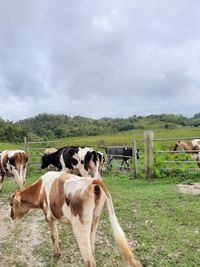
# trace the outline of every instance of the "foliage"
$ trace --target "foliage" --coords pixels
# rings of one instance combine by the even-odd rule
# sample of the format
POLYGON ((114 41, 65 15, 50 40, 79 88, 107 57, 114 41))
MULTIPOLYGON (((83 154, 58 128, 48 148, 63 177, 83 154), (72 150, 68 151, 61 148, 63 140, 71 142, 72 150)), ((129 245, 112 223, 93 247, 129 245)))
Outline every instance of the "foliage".
POLYGON ((194 178, 195 177, 199 178, 200 174, 198 170, 197 163, 193 159, 190 154, 184 152, 184 153, 180 152, 176 153, 170 152, 169 147, 166 153, 160 153, 160 151, 165 151, 162 149, 164 149, 162 145, 157 143, 154 146, 154 171, 155 177, 165 178, 166 176, 179 177, 179 181, 184 181, 187 175, 187 181, 194 178), (191 162, 186 162, 189 161, 191 162))
POLYGON ((29 140, 38 140, 36 139, 48 140, 59 139, 68 137, 89 136, 93 136, 109 134, 115 134, 130 130, 163 129, 177 129, 178 127, 191 126, 197 127, 200 126, 200 118, 199 113, 195 114, 192 118, 188 118, 181 115, 165 114, 156 115, 152 114, 147 116, 131 116, 127 118, 102 118, 98 120, 79 116, 72 117, 62 114, 58 115, 43 113, 45 114, 40 114, 34 117, 22 120, 15 123, 4 120, 0 118, 0 141, 12 141, 16 142, 23 140, 23 136, 27 136, 29 140))

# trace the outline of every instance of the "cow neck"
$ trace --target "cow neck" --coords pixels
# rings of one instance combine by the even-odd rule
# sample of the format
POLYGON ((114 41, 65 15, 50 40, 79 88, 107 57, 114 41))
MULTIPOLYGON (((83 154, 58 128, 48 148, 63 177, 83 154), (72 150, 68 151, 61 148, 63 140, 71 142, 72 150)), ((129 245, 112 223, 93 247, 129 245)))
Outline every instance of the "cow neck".
POLYGON ((60 161, 61 154, 59 155, 57 155, 55 159, 55 166, 60 169, 62 169, 62 167, 60 161))
POLYGON ((53 164, 55 167, 60 168, 61 167, 60 160, 61 153, 58 153, 58 151, 49 155, 50 160, 50 164, 53 164))
POLYGON ((33 184, 27 188, 22 190, 21 193, 21 201, 30 205, 31 207, 36 208, 40 208, 41 201, 40 200, 40 194, 42 183, 42 179, 40 179, 33 184))

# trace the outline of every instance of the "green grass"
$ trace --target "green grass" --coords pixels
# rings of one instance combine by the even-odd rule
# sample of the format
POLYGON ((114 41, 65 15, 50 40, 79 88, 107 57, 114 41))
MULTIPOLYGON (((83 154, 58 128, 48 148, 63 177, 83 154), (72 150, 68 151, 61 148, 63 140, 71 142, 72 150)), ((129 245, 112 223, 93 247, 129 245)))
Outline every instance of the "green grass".
MULTIPOLYGON (((105 147, 111 145, 130 145, 132 140, 133 139, 142 140, 144 135, 144 130, 129 130, 131 131, 126 131, 115 134, 92 136, 70 137, 57 140, 60 143, 51 143, 47 141, 44 142, 45 146, 43 147, 49 147, 56 146, 60 147, 63 145, 74 145, 100 147, 105 147)), ((153 128, 153 125, 149 125, 149 129, 148 127, 147 130, 154 130, 154 138, 168 138, 172 137, 173 138, 178 137, 176 138, 185 137, 200 137, 200 129, 197 127, 182 127, 174 129, 154 129, 153 128)), ((24 143, 19 143, 11 144, 13 143, 0 142, 0 150, 9 149, 24 148, 24 143)), ((38 145, 35 145, 37 147, 41 147, 44 145, 42 144, 38 145)), ((33 143, 29 146, 34 147, 33 143)))
MULTIPOLYGON (((104 173, 104 180, 110 190, 113 200, 117 216, 124 231, 132 247, 135 247, 135 253, 145 266, 152 266, 169 267, 180 266, 195 267, 200 266, 199 260, 200 254, 200 221, 199 202, 200 200, 198 196, 186 195, 181 194, 176 191, 176 185, 182 177, 169 177, 165 179, 148 180, 142 179, 131 179, 126 175, 118 174, 104 173)), ((110 267, 117 266, 123 266, 121 259, 113 240, 107 212, 104 212, 97 237, 96 256, 98 267, 106 266, 110 267)), ((82 266, 82 262, 75 239, 72 232, 71 227, 64 225, 59 225, 60 238, 62 242, 62 255, 59 266, 82 266)), ((44 266, 58 266, 53 257, 53 248, 47 226, 45 220, 40 220, 44 240, 39 243, 33 250, 34 257, 39 257, 44 266)), ((16 185, 13 179, 5 182, 3 195, 5 200, 16 188, 16 185)), ((15 244, 8 238, 3 244, 4 255, 11 257, 15 248, 15 244)), ((39 177, 41 171, 32 171, 29 175, 27 182, 29 184, 39 177)), ((14 236, 12 232, 12 241, 18 238, 19 232, 17 228, 14 236)), ((16 265, 12 266, 22 266, 17 256, 15 258, 16 265)), ((30 213, 29 221, 34 214, 30 213)), ((0 263, 4 262, 1 255, 0 263)), ((19 224, 23 222, 23 218, 19 224)))
MULTIPOLYGON (((136 179, 130 179, 131 174, 127 175, 106 172, 103 176, 106 183, 112 195, 116 213, 130 243, 135 249, 135 253, 145 266, 166 267, 178 266, 183 267, 195 267, 200 266, 200 226, 199 197, 177 193, 176 188, 176 184, 180 182, 200 182, 200 175, 195 173, 188 173, 184 166, 183 172, 176 172, 164 177, 165 179, 144 180, 144 178, 136 179)), ((74 267, 82 266, 82 261, 71 227, 64 225, 59 225, 60 238, 62 242, 62 255, 59 263, 55 262, 53 255, 53 248, 47 226, 45 221, 41 216, 39 223, 43 238, 38 245, 34 246, 32 253, 34 257, 38 258, 43 266, 65 266, 74 267)), ((64 145, 72 145, 91 146, 95 148, 105 147, 109 145, 130 145, 132 138, 143 139, 143 131, 139 130, 133 130, 118 134, 98 136, 69 138, 62 139, 60 143, 53 144, 48 142, 46 144, 37 146, 50 147, 58 147, 64 145)), ((109 225, 107 212, 104 212, 97 237, 96 253, 97 267, 108 266, 106 267, 123 266, 122 261, 112 237, 112 233, 109 225)), ((23 229, 23 224, 25 219, 26 224, 25 231, 27 226, 35 215, 34 213, 30 213, 26 218, 20 222, 22 226, 10 232, 7 238, 0 242, 1 249, 0 256, 0 266, 4 266, 6 261, 8 266, 22 267, 25 266, 16 252, 20 246, 18 240, 23 240, 23 230, 19 238, 20 233, 19 229, 23 229)), ((154 130, 155 138, 174 137, 195 137, 199 136, 199 128, 188 128, 184 127, 170 130, 154 130)), ((17 189, 17 186, 13 179, 6 179, 0 198, 3 204, 8 203, 11 193, 17 189)), ((45 171, 37 170, 32 164, 29 168, 27 180, 27 184, 30 184, 38 178, 45 171)), ((0 143, 0 150, 25 148, 23 144, 0 143)), ((156 149, 173 149, 174 141, 169 142, 157 142, 156 149)), ((157 170, 163 166, 161 161, 167 158, 160 155, 156 160, 156 166, 157 170)), ((30 152, 29 157, 34 153, 40 153, 43 151, 39 150, 30 152)), ((141 155, 140 167, 143 167, 143 155, 141 155)), ((9 224, 8 220, 4 220, 0 223, 9 224)), ((30 161, 40 160, 40 157, 30 161)), ((168 160, 172 160, 169 155, 168 160)))

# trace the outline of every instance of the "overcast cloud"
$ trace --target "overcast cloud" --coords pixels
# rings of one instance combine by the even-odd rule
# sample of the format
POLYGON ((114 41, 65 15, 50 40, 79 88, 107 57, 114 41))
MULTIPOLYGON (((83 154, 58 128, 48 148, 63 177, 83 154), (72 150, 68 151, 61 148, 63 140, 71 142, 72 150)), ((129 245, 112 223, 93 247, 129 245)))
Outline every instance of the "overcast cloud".
POLYGON ((108 117, 127 117, 133 115, 144 115, 158 113, 172 113, 190 116, 200 111, 200 0, 98 0, 76 0, 72 1, 62 0, 5 0, 0 0, 0 95, 1 117, 14 121, 36 115, 43 112, 68 114, 72 116, 79 115, 95 118, 108 117))

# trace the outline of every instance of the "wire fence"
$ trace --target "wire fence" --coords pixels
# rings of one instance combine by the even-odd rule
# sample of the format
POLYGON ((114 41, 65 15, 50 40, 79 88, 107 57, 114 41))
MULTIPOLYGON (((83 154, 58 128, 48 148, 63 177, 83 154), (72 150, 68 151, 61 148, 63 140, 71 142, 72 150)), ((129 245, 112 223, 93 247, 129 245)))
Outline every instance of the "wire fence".
MULTIPOLYGON (((137 140, 135 139, 132 140, 130 145, 126 146, 110 146, 106 147, 107 155, 107 165, 109 169, 115 168, 119 170, 124 170, 132 172, 134 177, 137 177, 140 172, 144 173, 148 177, 153 177, 155 168, 165 171, 180 169, 184 167, 186 170, 188 167, 191 172, 191 169, 200 171, 200 149, 193 149, 174 151, 173 148, 177 141, 182 141, 189 142, 195 139, 200 139, 200 137, 158 138, 154 138, 154 134, 153 131, 144 131, 144 139, 137 140), (130 154, 125 154, 124 149, 129 150, 130 154), (117 149, 119 151, 116 153, 117 149), (121 150, 121 153, 118 152, 121 150)), ((65 146, 63 140, 41 141, 34 141, 28 142, 24 137, 24 146, 29 155, 29 164, 38 165, 38 167, 41 163, 41 157, 44 153, 45 149, 54 147, 59 148, 65 146)))

